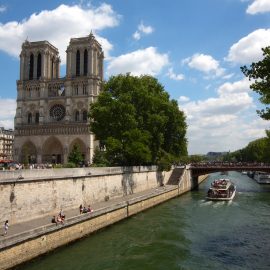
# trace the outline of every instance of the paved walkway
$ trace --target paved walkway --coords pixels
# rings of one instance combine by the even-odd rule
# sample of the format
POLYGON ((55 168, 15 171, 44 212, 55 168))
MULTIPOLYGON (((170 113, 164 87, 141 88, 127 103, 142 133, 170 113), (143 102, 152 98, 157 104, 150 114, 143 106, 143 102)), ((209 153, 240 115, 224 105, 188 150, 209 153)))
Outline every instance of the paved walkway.
MULTIPOLYGON (((119 203, 128 201, 132 199, 141 197, 147 195, 159 193, 163 191, 168 191, 176 188, 178 186, 174 186, 166 185, 166 186, 150 189, 145 191, 130 195, 125 196, 107 201, 91 204, 91 208, 95 211, 109 207, 110 207, 119 203)), ((30 221, 14 224, 14 226, 11 222, 8 232, 6 236, 4 236, 1 231, 0 238, 1 239, 6 238, 6 241, 9 236, 10 236, 26 232, 34 229, 40 227, 50 224, 51 224, 52 215, 48 215, 41 218, 37 218, 30 221)), ((68 209, 70 210, 63 209, 63 211, 66 216, 66 220, 73 217, 78 216, 80 215, 79 210, 79 206, 75 209, 68 209)), ((59 214, 56 211, 55 215, 59 214)))

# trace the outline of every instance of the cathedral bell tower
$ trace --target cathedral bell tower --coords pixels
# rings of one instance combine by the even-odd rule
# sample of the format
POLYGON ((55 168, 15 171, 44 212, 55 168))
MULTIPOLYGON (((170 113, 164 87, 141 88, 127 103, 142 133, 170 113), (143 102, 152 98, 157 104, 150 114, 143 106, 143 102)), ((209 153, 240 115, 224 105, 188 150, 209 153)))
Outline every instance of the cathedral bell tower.
POLYGON ((75 144, 78 146, 84 158, 85 163, 91 163, 95 147, 98 145, 93 133, 89 129, 89 122, 88 115, 89 107, 97 98, 100 92, 103 78, 103 61, 104 57, 101 45, 97 41, 91 32, 89 36, 71 39, 66 51, 67 55, 66 68, 66 76, 60 79, 60 61, 58 49, 47 41, 42 41, 30 42, 26 40, 22 45, 22 50, 20 56, 20 78, 17 82, 17 105, 15 119, 14 157, 17 161, 25 163, 67 163, 69 155, 75 144))
POLYGON ((20 80, 54 79, 59 78, 60 74, 59 72, 60 68, 60 58, 58 54, 58 49, 46 41, 30 42, 26 40, 22 45, 22 51, 20 55, 20 80))
POLYGON ((86 37, 80 38, 72 38, 68 47, 66 51, 67 53, 67 61, 66 70, 67 78, 71 78, 78 77, 82 76, 93 77, 103 80, 103 63, 104 55, 100 44, 96 40, 93 34, 91 32, 90 35, 86 37))

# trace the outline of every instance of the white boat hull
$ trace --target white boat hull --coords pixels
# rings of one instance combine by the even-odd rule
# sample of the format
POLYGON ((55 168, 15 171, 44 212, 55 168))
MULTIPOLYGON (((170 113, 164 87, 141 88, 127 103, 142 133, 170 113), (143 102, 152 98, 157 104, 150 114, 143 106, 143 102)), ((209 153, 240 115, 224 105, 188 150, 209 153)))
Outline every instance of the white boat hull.
POLYGON ((206 199, 208 200, 217 201, 229 201, 233 200, 234 196, 235 198, 236 190, 234 190, 231 196, 232 197, 225 197, 227 198, 223 197, 208 197, 207 195, 206 199))

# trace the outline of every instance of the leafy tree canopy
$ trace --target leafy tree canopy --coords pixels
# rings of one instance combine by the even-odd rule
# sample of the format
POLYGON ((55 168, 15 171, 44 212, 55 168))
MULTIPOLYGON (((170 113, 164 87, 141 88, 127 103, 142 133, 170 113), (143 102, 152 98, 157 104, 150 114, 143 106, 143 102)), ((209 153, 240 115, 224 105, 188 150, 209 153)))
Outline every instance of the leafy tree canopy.
POLYGON ((260 101, 267 106, 265 107, 267 108, 257 111, 258 113, 263 119, 270 120, 270 109, 268 105, 270 104, 270 46, 262 49, 264 58, 256 63, 252 63, 249 69, 247 66, 240 67, 245 76, 249 78, 249 80, 254 79, 255 81, 251 84, 250 88, 256 92, 260 95, 260 101))
POLYGON ((142 76, 138 77, 127 74, 123 75, 112 76, 104 85, 104 88, 95 103, 91 105, 90 111, 89 115, 91 119, 91 129, 95 134, 97 139, 100 140, 100 147, 106 149, 106 159, 113 165, 123 165, 127 166, 134 165, 158 164, 161 159, 164 164, 164 158, 170 162, 176 162, 182 156, 187 156, 186 124, 184 112, 180 111, 175 100, 170 100, 168 94, 160 83, 154 78, 150 76, 142 76))
POLYGON ((75 143, 68 157, 68 162, 75 164, 77 166, 81 164, 84 160, 83 161, 83 157, 78 145, 76 144, 75 143))
POLYGON ((270 162, 270 155, 269 157, 270 149, 270 131, 266 131, 266 133, 267 137, 262 138, 255 140, 251 142, 244 148, 231 153, 223 160, 231 161, 235 161, 254 162, 270 162))

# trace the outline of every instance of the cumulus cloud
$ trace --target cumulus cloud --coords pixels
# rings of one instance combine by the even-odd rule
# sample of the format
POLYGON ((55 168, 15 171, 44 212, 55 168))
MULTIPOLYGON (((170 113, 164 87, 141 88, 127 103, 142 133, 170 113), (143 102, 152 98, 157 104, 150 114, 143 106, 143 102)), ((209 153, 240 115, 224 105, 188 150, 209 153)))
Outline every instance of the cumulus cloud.
POLYGON ((202 100, 185 102, 179 97, 180 109, 184 111, 187 117, 188 129, 189 151, 191 154, 198 153, 206 153, 209 151, 233 151, 243 147, 252 140, 264 136, 264 131, 268 125, 267 121, 260 120, 256 113, 256 109, 250 94, 249 86, 250 82, 245 78, 239 81, 225 83, 219 86, 217 90, 217 97, 213 97, 202 100), (247 119, 245 116, 248 115, 247 119))
POLYGON ((262 58, 262 52, 261 48, 263 48, 269 46, 270 42, 270 29, 258 29, 244 37, 234 44, 230 48, 228 56, 226 58, 228 61, 240 64, 250 64, 259 60, 262 58))
POLYGON ((183 102, 187 102, 191 99, 188 97, 184 96, 180 96, 178 100, 179 103, 183 102))
POLYGON ((136 40, 140 40, 141 36, 140 32, 138 31, 137 31, 133 34, 133 38, 136 40))
POLYGON ((146 35, 151 34, 154 30, 155 29, 151 26, 145 26, 142 21, 139 26, 138 27, 138 28, 133 35, 133 38, 136 40, 140 40, 142 36, 142 35, 146 35))
POLYGON ((173 68, 169 68, 168 73, 166 74, 169 78, 173 80, 177 80, 179 81, 184 79, 186 77, 182 74, 178 74, 174 73, 173 68))
POLYGON ((218 92, 220 95, 221 96, 229 95, 234 93, 249 92, 250 90, 249 85, 250 87, 250 81, 246 78, 243 79, 239 81, 233 82, 227 82, 223 84, 218 88, 218 92))
POLYGON ((155 47, 148 47, 148 48, 131 52, 127 54, 121 55, 112 59, 108 64, 107 71, 108 75, 118 74, 120 73, 124 74, 128 72, 136 76, 144 74, 155 75, 159 74, 163 67, 169 64, 169 59, 167 54, 160 54, 155 47))
POLYGON ((228 95, 222 95, 216 98, 208 98, 208 99, 195 102, 193 101, 185 104, 184 108, 182 107, 186 113, 188 118, 192 119, 196 116, 208 116, 215 115, 215 117, 218 115, 230 115, 241 112, 243 110, 249 108, 252 104, 252 97, 249 96, 248 93, 235 93, 228 95))
MULTIPOLYGON (((22 43, 27 37, 29 41, 47 40, 59 49, 62 62, 63 65, 66 60, 66 56, 65 51, 69 43, 70 37, 79 37, 88 35, 92 29, 95 32, 110 27, 114 27, 118 25, 119 21, 119 15, 115 13, 111 6, 107 4, 102 4, 98 7, 84 7, 77 5, 69 6, 63 4, 52 10, 46 10, 33 14, 29 17, 19 22, 17 21, 11 21, 4 24, 0 24, 0 50, 1 50, 13 56, 17 57, 20 52, 22 43)), ((101 43, 106 57, 112 48, 112 44, 106 39, 96 35, 97 40, 101 43)))
POLYGON ((7 129, 14 128, 14 118, 16 110, 16 100, 14 99, 1 99, 0 97, 0 126, 1 126, 7 129))
POLYGON ((212 56, 203 54, 194 54, 193 56, 185 59, 183 61, 184 64, 188 64, 188 65, 190 68, 198 70, 204 72, 204 73, 209 75, 213 74, 215 76, 221 76, 224 74, 225 70, 226 69, 221 68, 218 61, 213 58, 212 56))
POLYGON ((6 11, 7 9, 7 7, 2 5, 0 5, 0 13, 2 13, 6 11))
POLYGON ((246 11, 248 14, 252 14, 253 15, 259 13, 263 13, 270 12, 270 1, 268 0, 254 0, 252 4, 249 5, 246 11))

